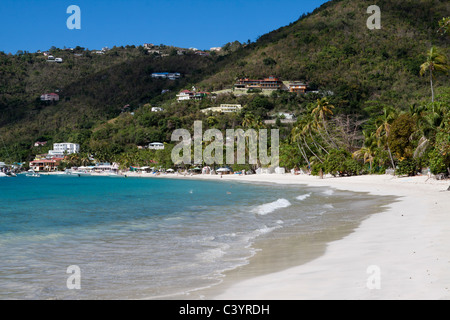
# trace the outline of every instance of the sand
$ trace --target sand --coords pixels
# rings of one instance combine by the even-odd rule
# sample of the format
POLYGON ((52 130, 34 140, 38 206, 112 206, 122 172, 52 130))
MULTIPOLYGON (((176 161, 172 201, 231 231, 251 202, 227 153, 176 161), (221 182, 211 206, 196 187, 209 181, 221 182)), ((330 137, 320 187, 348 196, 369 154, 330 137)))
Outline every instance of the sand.
POLYGON ((216 295, 205 299, 229 300, 396 300, 450 299, 450 202, 449 181, 438 181, 424 176, 399 178, 388 175, 361 176, 344 178, 320 178, 303 175, 295 176, 290 174, 282 175, 273 174, 244 176, 233 175, 220 177, 216 176, 196 176, 194 178, 277 183, 282 184, 306 184, 310 186, 324 186, 344 190, 369 193, 375 195, 384 195, 397 196, 399 200, 393 203, 385 211, 369 216, 354 232, 340 240, 329 243, 324 254, 318 258, 304 264, 278 272, 241 280, 231 285, 216 288, 216 295))
POLYGON ((222 300, 226 299, 241 300, 253 299, 264 300, 290 300, 307 299, 311 300, 408 299, 450 299, 450 192, 446 191, 450 181, 437 181, 423 176, 417 177, 398 178, 387 175, 320 179, 309 176, 295 176, 288 174, 284 175, 224 176, 223 179, 258 181, 292 184, 306 184, 312 186, 326 186, 342 190, 366 192, 375 195, 392 195, 400 197, 398 201, 390 205, 388 210, 374 215, 364 221, 353 233, 341 240, 329 243, 324 255, 308 263, 282 271, 241 281, 227 288, 221 293, 212 298, 222 300))
MULTIPOLYGON (((323 179, 305 175, 278 174, 241 176, 237 175, 214 176, 204 175, 191 177, 173 174, 160 176, 182 179, 200 179, 228 181, 268 182, 282 184, 299 184, 313 186, 324 186, 344 190, 359 192, 367 192, 373 195, 395 196, 399 199, 388 206, 387 210, 372 215, 361 223, 352 233, 339 240, 328 243, 324 254, 306 263, 277 272, 263 275, 247 274, 245 278, 228 279, 226 286, 218 286, 204 299, 229 300, 401 300, 450 299, 450 192, 446 190, 450 186, 450 181, 438 181, 424 176, 399 178, 388 175, 375 175, 340 178, 327 177, 323 179)), ((145 177, 150 175, 129 174, 131 176, 145 177)))

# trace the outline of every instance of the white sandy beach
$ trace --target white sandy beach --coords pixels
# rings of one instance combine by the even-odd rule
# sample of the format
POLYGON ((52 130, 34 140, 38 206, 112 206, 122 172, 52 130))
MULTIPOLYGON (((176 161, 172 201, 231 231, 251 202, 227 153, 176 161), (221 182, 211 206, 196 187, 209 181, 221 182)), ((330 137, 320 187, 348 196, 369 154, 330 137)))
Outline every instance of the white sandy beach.
MULTIPOLYGON (((450 192, 446 191, 450 184, 450 181, 437 181, 423 176, 399 178, 387 175, 320 179, 311 176, 277 175, 232 176, 223 176, 222 181, 230 180, 290 184, 306 184, 310 186, 325 186, 348 191, 367 192, 374 195, 389 195, 398 196, 400 200, 390 205, 388 210, 374 215, 367 219, 349 236, 329 244, 324 255, 305 264, 279 272, 252 278, 235 283, 213 297, 206 298, 221 300, 296 300, 300 299, 319 300, 409 299, 413 300, 432 299, 450 299, 450 192), (367 284, 379 284, 381 288, 377 289, 367 284), (373 270, 381 272, 378 280, 373 270), (368 269, 373 266, 378 269, 368 269)), ((194 176, 203 179, 221 179, 217 176, 194 176)))
POLYGON ((401 197, 399 201, 392 204, 387 211, 376 214, 365 220, 355 232, 341 240, 330 243, 324 256, 303 265, 279 272, 246 280, 232 285, 213 299, 258 299, 263 300, 336 299, 450 299, 450 192, 446 191, 449 186, 449 181, 438 181, 421 177, 398 178, 386 175, 378 176, 362 176, 346 178, 329 178, 321 180, 316 177, 285 175, 255 175, 246 177, 226 176, 222 179, 257 181, 291 184, 307 184, 311 186, 326 186, 343 190, 369 192, 374 195, 393 195, 401 197), (370 266, 376 266, 380 272, 380 289, 369 289, 367 284, 373 273, 367 273, 370 266))
MULTIPOLYGON (((282 184, 300 184, 318 187, 322 186, 357 192, 367 192, 373 195, 386 195, 399 197, 399 201, 392 203, 385 211, 372 215, 361 224, 354 232, 340 240, 329 243, 324 254, 316 259, 301 265, 283 271, 251 278, 228 281, 226 286, 219 286, 205 297, 206 299, 229 300, 351 300, 380 299, 384 300, 403 299, 419 300, 426 299, 450 299, 450 192, 445 190, 450 186, 450 181, 438 181, 424 176, 399 178, 388 175, 361 176, 344 178, 320 178, 306 175, 256 175, 244 176, 234 175, 216 176, 206 175, 186 176, 173 174, 159 176, 165 178, 231 181, 266 182, 282 184), (379 289, 369 289, 368 282, 376 274, 367 272, 374 265, 380 272, 379 289)), ((129 176, 149 177, 154 175, 144 174, 129 174, 129 176)))

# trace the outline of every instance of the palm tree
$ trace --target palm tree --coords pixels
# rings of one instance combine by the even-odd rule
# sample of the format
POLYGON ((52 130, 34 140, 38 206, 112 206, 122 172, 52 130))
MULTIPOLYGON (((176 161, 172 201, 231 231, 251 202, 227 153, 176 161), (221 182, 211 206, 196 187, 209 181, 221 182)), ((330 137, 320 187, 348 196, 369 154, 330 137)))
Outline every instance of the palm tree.
POLYGON ((299 138, 301 137, 305 145, 310 152, 322 163, 323 163, 322 159, 312 150, 307 141, 308 134, 316 147, 318 151, 319 150, 315 141, 312 135, 312 131, 314 126, 314 122, 309 119, 307 118, 309 117, 303 117, 298 123, 299 138))
POLYGON ((318 98, 316 104, 313 108, 311 112, 311 113, 314 117, 316 121, 316 124, 319 130, 320 129, 322 125, 328 138, 331 143, 335 148, 340 149, 337 145, 333 140, 330 135, 328 131, 327 124, 327 120, 326 122, 327 117, 333 115, 333 111, 332 111, 335 107, 329 103, 328 99, 326 97, 319 99, 318 98))
POLYGON ((376 123, 377 129, 375 134, 379 141, 379 144, 382 144, 382 140, 384 140, 386 146, 389 153, 390 158, 392 166, 392 167, 395 171, 395 165, 392 154, 390 148, 388 139, 390 134, 391 123, 393 122, 396 116, 396 115, 395 111, 391 108, 385 108, 387 107, 383 108, 383 115, 377 119, 376 123))
POLYGON ((365 145, 359 150, 354 152, 352 155, 353 158, 358 159, 363 158, 365 164, 369 162, 370 171, 372 171, 373 163, 377 150, 376 137, 376 133, 373 132, 369 133, 365 131, 363 133, 365 137, 365 145))
POLYGON ((420 75, 423 76, 427 71, 430 75, 430 81, 432 96, 432 102, 434 102, 434 96, 435 98, 433 84, 434 73, 439 73, 437 72, 446 73, 449 69, 449 67, 447 59, 445 55, 439 51, 438 47, 433 46, 427 54, 427 58, 426 62, 421 65, 420 70, 420 75))
POLYGON ((296 126, 294 127, 291 132, 291 137, 292 141, 296 142, 299 150, 308 166, 308 168, 311 168, 311 164, 308 158, 305 150, 303 146, 302 139, 303 141, 304 134, 301 127, 302 126, 296 126))

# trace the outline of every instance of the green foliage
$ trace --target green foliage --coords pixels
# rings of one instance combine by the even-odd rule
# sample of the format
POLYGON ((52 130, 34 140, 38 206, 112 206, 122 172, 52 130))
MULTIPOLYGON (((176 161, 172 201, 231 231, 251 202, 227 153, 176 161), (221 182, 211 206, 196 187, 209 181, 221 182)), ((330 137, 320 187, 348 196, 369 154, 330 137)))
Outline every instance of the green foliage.
POLYGON ((392 152, 396 154, 399 159, 407 158, 411 158, 413 154, 413 146, 411 138, 416 129, 416 122, 410 115, 406 114, 402 114, 393 122, 390 130, 390 134, 388 140, 392 152))
POLYGON ((353 159, 350 153, 346 151, 342 150, 332 149, 327 157, 323 163, 317 163, 312 166, 311 174, 315 175, 319 175, 321 169, 324 174, 331 174, 334 176, 350 176, 357 175, 361 173, 363 169, 363 165, 359 162, 353 159))
POLYGON ((397 175, 415 176, 418 171, 418 165, 415 159, 404 159, 398 163, 398 168, 396 172, 397 175))
POLYGON ((430 169, 432 174, 448 174, 447 168, 450 166, 450 158, 445 156, 438 152, 438 151, 434 150, 430 155, 429 162, 430 169))

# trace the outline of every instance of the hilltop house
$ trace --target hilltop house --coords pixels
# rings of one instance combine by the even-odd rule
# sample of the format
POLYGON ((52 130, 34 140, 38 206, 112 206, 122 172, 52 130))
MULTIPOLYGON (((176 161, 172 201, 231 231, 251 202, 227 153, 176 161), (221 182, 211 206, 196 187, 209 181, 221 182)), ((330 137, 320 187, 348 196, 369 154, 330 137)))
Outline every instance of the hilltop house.
POLYGON ((59 101, 59 95, 55 93, 48 93, 41 95, 40 99, 42 100, 40 101, 59 101))

